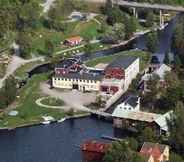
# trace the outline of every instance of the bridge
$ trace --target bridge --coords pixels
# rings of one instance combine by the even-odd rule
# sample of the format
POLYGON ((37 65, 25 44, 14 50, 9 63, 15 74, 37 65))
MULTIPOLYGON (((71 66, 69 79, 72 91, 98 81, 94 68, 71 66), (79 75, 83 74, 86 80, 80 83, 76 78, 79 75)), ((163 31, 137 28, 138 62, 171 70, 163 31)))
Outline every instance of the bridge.
POLYGON ((121 0, 112 0, 113 3, 118 5, 130 7, 139 8, 153 9, 162 10, 172 11, 179 12, 184 12, 184 7, 178 6, 174 6, 162 4, 155 4, 145 3, 133 2, 121 0))
POLYGON ((125 7, 129 7, 133 9, 133 13, 135 17, 138 17, 138 13, 137 13, 136 9, 140 8, 147 9, 159 10, 160 12, 160 26, 163 27, 164 25, 164 18, 162 12, 163 11, 169 11, 180 12, 184 12, 184 7, 179 6, 175 6, 162 4, 155 4, 147 3, 133 2, 121 0, 112 0, 112 4, 115 5, 119 5, 125 7))

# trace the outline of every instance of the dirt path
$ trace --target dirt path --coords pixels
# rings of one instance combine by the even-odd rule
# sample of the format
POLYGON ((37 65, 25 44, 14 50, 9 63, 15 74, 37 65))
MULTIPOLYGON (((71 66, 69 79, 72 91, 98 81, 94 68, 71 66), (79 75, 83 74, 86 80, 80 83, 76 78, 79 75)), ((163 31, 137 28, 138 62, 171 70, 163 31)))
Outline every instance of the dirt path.
POLYGON ((17 56, 13 56, 11 61, 7 68, 5 76, 1 79, 0 80, 0 88, 2 88, 4 80, 5 80, 17 70, 15 69, 17 69, 23 65, 27 63, 36 61, 45 59, 43 57, 39 57, 27 60, 25 60, 17 56))

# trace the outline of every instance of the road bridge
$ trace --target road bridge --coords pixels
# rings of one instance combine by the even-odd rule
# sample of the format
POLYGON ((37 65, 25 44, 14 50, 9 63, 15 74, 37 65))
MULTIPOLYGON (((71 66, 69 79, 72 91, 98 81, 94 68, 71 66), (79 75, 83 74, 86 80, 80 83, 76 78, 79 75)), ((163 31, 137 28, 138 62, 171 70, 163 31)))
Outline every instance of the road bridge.
POLYGON ((164 17, 162 13, 162 11, 169 11, 180 12, 184 12, 184 7, 180 6, 175 6, 163 4, 156 4, 146 3, 134 2, 130 1, 118 0, 112 0, 112 4, 115 5, 119 5, 125 7, 131 7, 133 9, 133 13, 135 17, 138 17, 138 13, 137 13, 136 9, 140 8, 147 9, 159 10, 160 12, 160 26, 163 27, 164 25, 164 17))
POLYGON ((120 0, 112 0, 113 4, 117 4, 123 6, 138 8, 154 9, 161 10, 171 11, 178 12, 184 12, 184 7, 180 6, 174 6, 162 4, 155 4, 145 3, 135 2, 120 0))

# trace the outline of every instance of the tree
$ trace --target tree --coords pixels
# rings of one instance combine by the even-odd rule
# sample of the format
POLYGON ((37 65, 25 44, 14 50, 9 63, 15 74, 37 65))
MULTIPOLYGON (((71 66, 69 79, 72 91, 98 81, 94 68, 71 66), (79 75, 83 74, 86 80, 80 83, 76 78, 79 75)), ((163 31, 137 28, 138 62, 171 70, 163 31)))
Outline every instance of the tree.
POLYGON ((175 55, 174 60, 174 65, 177 71, 180 69, 182 64, 180 59, 179 55, 175 55))
POLYGON ((175 153, 172 152, 170 155, 170 157, 169 161, 172 162, 184 162, 183 158, 179 155, 175 153))
POLYGON ((50 57, 52 57, 54 52, 54 47, 53 43, 49 40, 45 40, 45 54, 50 57))
POLYGON ((148 127, 144 128, 146 129, 143 129, 139 137, 139 141, 142 143, 146 141, 152 142, 156 142, 157 141, 156 132, 152 129, 148 127))
POLYGON ((126 39, 130 39, 133 35, 134 31, 135 33, 138 25, 137 19, 134 17, 129 17, 131 18, 126 17, 125 20, 124 25, 125 23, 125 29, 126 37, 125 35, 126 39))
POLYGON ((20 54, 21 57, 26 58, 30 56, 32 48, 31 47, 31 39, 28 34, 27 32, 19 32, 17 38, 16 42, 19 46, 20 54))
POLYGON ((146 17, 146 24, 145 22, 146 27, 152 27, 154 24, 155 20, 154 19, 154 15, 152 11, 148 12, 148 13, 146 17))
POLYGON ((170 64, 170 60, 169 53, 170 52, 166 51, 164 61, 165 64, 168 65, 170 64))
POLYGON ((183 116, 184 112, 184 107, 183 103, 179 102, 176 105, 176 107, 173 114, 171 119, 168 121, 170 136, 169 135, 169 140, 171 144, 174 149, 178 153, 184 157, 184 128, 183 130, 184 124, 184 120, 183 116))
POLYGON ((105 162, 130 162, 128 161, 135 162, 143 162, 144 160, 140 155, 132 150, 131 149, 128 144, 128 143, 124 141, 119 141, 121 142, 113 142, 110 148, 106 153, 103 160, 105 162))
POLYGON ((3 87, 0 92, 0 97, 1 101, 0 106, 1 110, 3 108, 5 108, 15 100, 17 93, 17 86, 16 88, 17 82, 13 76, 11 76, 9 77, 5 80, 5 83, 3 87))
POLYGON ((87 55, 90 55, 93 49, 93 45, 89 42, 84 46, 84 50, 87 55))
POLYGON ((146 45, 148 50, 153 53, 155 52, 157 47, 158 41, 158 36, 156 32, 153 32, 149 33, 146 37, 146 45))

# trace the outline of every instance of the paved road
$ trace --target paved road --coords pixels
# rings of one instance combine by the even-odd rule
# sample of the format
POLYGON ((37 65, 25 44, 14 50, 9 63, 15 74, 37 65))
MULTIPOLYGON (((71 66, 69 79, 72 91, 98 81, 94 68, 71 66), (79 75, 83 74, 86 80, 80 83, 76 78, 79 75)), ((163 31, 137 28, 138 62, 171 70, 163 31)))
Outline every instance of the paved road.
POLYGON ((5 80, 17 70, 18 68, 27 63, 36 61, 45 59, 43 57, 39 57, 27 60, 25 60, 17 56, 13 56, 12 59, 12 60, 8 66, 7 69, 5 76, 1 79, 0 80, 0 88, 2 88, 4 80, 5 80))

